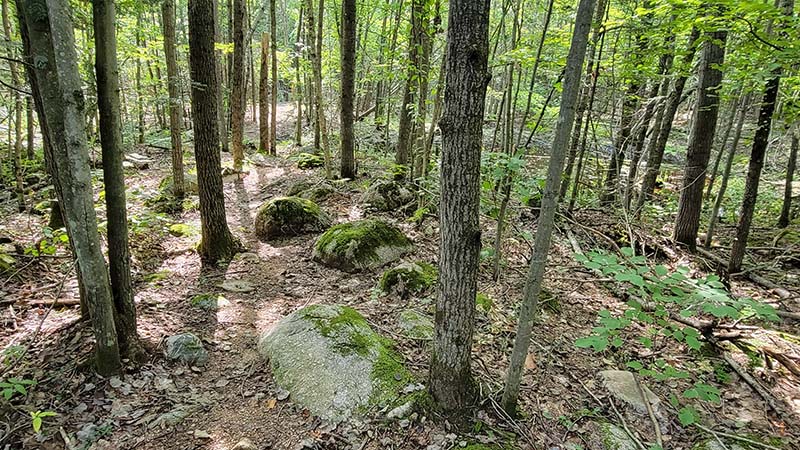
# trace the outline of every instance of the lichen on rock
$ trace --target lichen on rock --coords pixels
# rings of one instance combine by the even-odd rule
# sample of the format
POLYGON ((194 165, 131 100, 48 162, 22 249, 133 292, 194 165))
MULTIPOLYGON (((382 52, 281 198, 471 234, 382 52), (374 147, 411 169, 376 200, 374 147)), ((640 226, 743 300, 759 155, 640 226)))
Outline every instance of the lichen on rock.
POLYGON ((297 197, 282 197, 271 200, 260 207, 255 218, 255 231, 257 236, 264 240, 268 240, 280 237, 288 237, 321 231, 330 226, 332 220, 320 207, 310 200, 297 197))
POLYGON ((394 211, 413 202, 415 199, 414 193, 402 182, 393 180, 379 180, 371 185, 364 194, 363 200, 366 205, 374 209, 381 211, 394 211))
POLYGON ((379 284, 380 290, 386 293, 394 292, 398 292, 401 296, 417 294, 424 291, 434 285, 438 278, 438 270, 432 265, 423 261, 416 262, 406 262, 401 264, 386 271, 381 278, 379 284))
POLYGON ((289 315, 261 337, 258 344, 259 355, 269 360, 276 383, 291 394, 291 399, 322 419, 334 422, 345 420, 354 414, 362 413, 371 407, 393 406, 401 403, 400 390, 414 380, 401 361, 401 357, 392 349, 394 343, 374 332, 361 314, 349 307, 338 305, 311 305, 303 308, 289 315))
POLYGON ((340 224, 331 228, 318 238, 314 246, 313 259, 321 263, 350 273, 377 268, 397 260, 413 249, 413 244, 399 229, 378 220, 363 220, 354 222, 340 224))

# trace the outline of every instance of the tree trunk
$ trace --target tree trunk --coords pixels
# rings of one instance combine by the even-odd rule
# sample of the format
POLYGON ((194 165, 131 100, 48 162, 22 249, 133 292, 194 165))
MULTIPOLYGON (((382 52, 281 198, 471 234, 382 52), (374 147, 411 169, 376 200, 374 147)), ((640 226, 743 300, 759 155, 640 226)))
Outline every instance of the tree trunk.
POLYGON ((343 0, 342 4, 341 41, 341 99, 340 110, 341 132, 341 177, 347 179, 354 179, 356 174, 355 165, 354 118, 355 68, 356 24, 356 0, 343 0))
POLYGON ((786 182, 784 192, 784 198, 781 213, 777 224, 779 228, 786 228, 789 224, 791 220, 792 190, 792 185, 797 159, 798 150, 800 146, 800 136, 797 131, 793 131, 791 138, 791 146, 789 158, 787 165, 786 182))
POLYGON ((692 120, 691 138, 688 146, 682 186, 674 233, 674 240, 687 246, 691 251, 695 251, 704 191, 706 172, 714 139, 719 107, 719 89, 723 75, 719 66, 724 62, 726 31, 715 31, 710 33, 704 47, 698 70, 698 95, 692 120))
POLYGON ((219 133, 216 106, 216 91, 218 87, 214 43, 213 0, 189 0, 189 40, 192 100, 191 105, 195 134, 195 155, 197 170, 201 225, 201 241, 198 251, 204 263, 213 264, 222 260, 230 260, 239 249, 239 245, 229 230, 226 217, 219 147, 219 133))
POLYGON ((407 172, 411 174, 411 165, 413 161, 412 148, 413 127, 415 122, 416 112, 416 101, 419 90, 419 79, 422 75, 420 52, 423 46, 422 35, 423 20, 425 20, 425 6, 426 0, 412 0, 411 13, 411 28, 408 55, 407 72, 402 104, 400 109, 397 145, 395 163, 407 168, 407 172))
POLYGON ((270 137, 269 114, 269 57, 270 45, 268 33, 263 33, 261 41, 261 58, 259 84, 259 151, 269 155, 270 137))
POLYGON ((34 113, 34 109, 32 104, 32 100, 29 95, 26 99, 26 112, 27 118, 26 122, 27 128, 27 160, 35 160, 35 136, 34 113))
MULTIPOLYGON (((138 128, 137 143, 142 144, 144 143, 145 126, 145 111, 144 94, 142 86, 141 63, 141 58, 136 55, 135 64, 135 84, 137 107, 138 128)), ((136 44, 138 48, 137 51, 141 52, 144 45, 142 37, 141 38, 143 24, 142 23, 142 14, 138 12, 136 26, 136 44)))
POLYGON ((278 87, 279 78, 278 73, 277 44, 276 0, 270 0, 270 23, 272 50, 271 55, 272 72, 271 95, 271 115, 270 138, 269 155, 277 155, 277 109, 278 87))
MULTIPOLYGON (((674 86, 671 92, 661 119, 658 134, 654 136, 653 146, 648 145, 648 154, 647 167, 640 194, 637 200, 637 212, 641 211, 644 204, 652 198, 655 188, 668 138, 670 134, 675 116, 682 99, 684 88, 689 76, 685 73, 675 79, 674 86)), ((678 69, 687 71, 694 57, 700 33, 696 28, 691 31, 687 47, 688 49, 682 61, 682 66, 678 69)))
POLYGON ((447 61, 444 112, 440 124, 442 135, 442 157, 440 214, 441 232, 439 258, 439 292, 437 300, 435 320, 435 335, 430 370, 429 389, 436 402, 444 411, 458 411, 466 408, 474 392, 470 366, 478 266, 478 256, 481 245, 479 218, 480 176, 480 158, 483 136, 483 121, 486 90, 490 76, 487 69, 488 47, 489 0, 450 0, 447 38, 447 61))
POLYGON ((107 215, 107 235, 110 279, 112 295, 115 309, 115 327, 121 353, 133 361, 139 361, 144 355, 138 339, 137 328, 137 319, 130 268, 130 261, 126 195, 123 165, 122 126, 120 113, 119 84, 115 22, 115 6, 113 0, 93 0, 93 18, 96 53, 96 71, 99 114, 99 126, 102 154, 105 196, 107 215))
POLYGON ((85 123, 84 99, 78 66, 69 3, 54 0, 16 2, 25 51, 29 57, 28 74, 44 133, 49 144, 44 147, 53 153, 49 157, 55 190, 63 209, 70 241, 75 253, 77 268, 92 321, 95 339, 96 367, 101 376, 119 372, 121 365, 119 349, 114 321, 114 307, 106 263, 103 257, 93 197, 85 123), (33 64, 34 61, 49 61, 49 64, 33 64))
POLYGON ((596 0, 581 0, 579 4, 565 73, 558 122, 550 156, 548 172, 536 233, 533 252, 525 285, 524 294, 519 312, 518 326, 506 379, 502 402, 502 406, 509 415, 515 415, 520 382, 525 361, 527 357, 533 323, 538 312, 538 298, 541 291, 544 273, 557 209, 561 178, 568 149, 571 130, 574 122, 583 66, 588 43, 588 37, 596 0))
POLYGON ((175 0, 164 0, 162 4, 162 18, 165 56, 167 69, 171 144, 173 187, 173 193, 176 199, 182 199, 185 194, 185 190, 183 166, 182 134, 182 123, 181 118, 183 111, 182 99, 177 59, 175 29, 175 0))
POLYGON ((230 105, 231 115, 232 151, 234 171, 242 171, 244 155, 244 146, 243 142, 246 95, 245 88, 245 55, 244 40, 245 32, 244 27, 245 15, 244 0, 233 0, 233 65, 231 83, 231 94, 230 105))
POLYGON ((314 106, 316 130, 315 133, 319 133, 319 140, 315 134, 315 145, 321 147, 325 160, 325 174, 326 178, 332 178, 332 167, 326 127, 326 120, 323 97, 322 86, 322 65, 321 61, 322 57, 322 38, 321 34, 322 30, 322 22, 324 19, 324 0, 319 0, 318 14, 316 28, 313 15, 309 11, 313 11, 313 0, 306 0, 307 8, 309 12, 308 16, 308 26, 310 30, 311 46, 312 52, 310 56, 312 64, 314 83, 314 106))
MULTIPOLYGON (((19 91, 21 84, 16 64, 12 61, 17 58, 13 46, 8 45, 8 63, 11 76, 11 95, 14 100, 14 137, 12 151, 14 176, 16 183, 15 189, 17 198, 19 212, 25 212, 24 187, 22 172, 22 98, 19 91)), ((12 43, 11 25, 8 12, 8 0, 2 0, 2 19, 6 41, 12 43)), ((9 124, 9 132, 12 131, 9 124)))
MULTIPOLYGON (((216 51, 217 67, 217 77, 219 85, 216 95, 218 118, 220 134, 221 148, 224 153, 229 151, 228 121, 225 106, 225 93, 226 89, 225 74, 226 60, 221 49, 216 51)), ((214 1, 213 7, 214 23, 214 30, 215 42, 224 43, 222 35, 219 17, 219 6, 217 1, 214 1)))
POLYGON ((720 186, 710 215, 709 226, 704 244, 705 248, 710 248, 712 242, 719 213, 727 188, 733 164, 734 159, 742 133, 750 102, 750 95, 745 95, 737 111, 739 115, 734 136, 729 149, 726 159, 720 186))
POLYGON ((295 54, 294 58, 295 76, 295 87, 296 107, 295 140, 295 147, 302 147, 302 137, 303 99, 303 85, 301 79, 300 54, 301 50, 302 32, 303 17, 304 9, 302 5, 300 7, 298 22, 297 35, 295 41, 295 54))
POLYGON ((713 166, 709 176, 709 180, 705 195, 705 201, 708 201, 711 197, 712 191, 714 186, 721 161, 729 138, 732 131, 740 100, 737 98, 732 100, 728 117, 723 128, 724 132, 722 136, 718 141, 719 150, 714 160, 713 166))

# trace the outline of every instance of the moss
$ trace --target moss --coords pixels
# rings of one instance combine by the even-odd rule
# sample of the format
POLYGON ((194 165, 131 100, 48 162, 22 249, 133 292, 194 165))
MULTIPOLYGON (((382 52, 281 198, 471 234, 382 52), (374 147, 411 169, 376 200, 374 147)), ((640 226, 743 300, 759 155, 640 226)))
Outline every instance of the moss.
POLYGON ((477 308, 485 313, 490 312, 494 305, 493 299, 486 294, 479 291, 476 296, 476 304, 477 308))
POLYGON ((196 228, 190 225, 181 223, 177 223, 169 226, 169 233, 174 236, 179 237, 189 236, 190 235, 197 234, 196 228))
POLYGON ((363 220, 355 222, 340 224, 329 229, 317 240, 314 250, 314 256, 316 260, 343 270, 352 272, 378 266, 396 259, 402 254, 411 249, 412 243, 400 230, 380 221, 374 220, 363 220), (394 255, 382 255, 381 250, 393 250, 394 255))
POLYGON ((415 199, 414 193, 402 182, 398 181, 385 180, 381 180, 371 185, 365 194, 364 199, 365 203, 369 206, 380 211, 393 211, 412 203, 415 199))
POLYGON ((344 306, 336 306, 335 315, 331 316, 331 306, 325 305, 312 305, 297 311, 299 315, 312 323, 322 335, 330 338, 334 344, 334 348, 343 355, 356 354, 373 361, 372 379, 375 384, 373 396, 370 400, 370 405, 387 405, 397 401, 402 388, 414 380, 402 362, 402 358, 394 349, 394 342, 374 332, 365 319, 359 312, 352 308, 344 306))
POLYGON ((400 284, 402 287, 401 294, 409 293, 416 294, 424 291, 435 284, 438 278, 438 270, 432 265, 423 261, 408 263, 401 264, 384 272, 379 283, 380 290, 387 293, 400 284))
POLYGON ((320 231, 331 224, 331 220, 318 205, 309 200, 297 197, 282 197, 270 201, 260 208, 255 219, 255 229, 257 236, 263 239, 270 239, 282 236, 293 236, 311 232, 320 231))
POLYGON ((404 331, 406 336, 412 339, 421 340, 432 340, 434 336, 434 322, 427 316, 414 310, 405 310, 400 313, 399 322, 404 331))
POLYGON ((209 293, 204 293, 193 296, 190 300, 191 306, 201 309, 206 310, 214 310, 218 309, 221 305, 227 303, 227 299, 221 295, 209 293))
POLYGON ((303 169, 309 169, 316 168, 324 166, 324 159, 322 156, 310 153, 304 153, 297 154, 297 162, 298 168, 303 169))

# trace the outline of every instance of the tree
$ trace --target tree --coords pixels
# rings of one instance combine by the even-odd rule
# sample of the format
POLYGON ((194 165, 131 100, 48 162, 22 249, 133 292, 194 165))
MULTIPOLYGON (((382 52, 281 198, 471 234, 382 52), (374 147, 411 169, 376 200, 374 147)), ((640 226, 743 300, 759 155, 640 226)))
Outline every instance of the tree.
POLYGON ((8 64, 11 77, 11 94, 14 100, 14 137, 12 151, 14 176, 16 184, 15 188, 17 196, 17 206, 19 212, 25 212, 24 182, 22 172, 22 97, 19 88, 21 85, 17 68, 16 60, 16 56, 13 51, 14 47, 10 45, 12 41, 11 24, 9 19, 8 4, 8 0, 2 0, 2 19, 5 37, 7 42, 9 43, 8 64))
POLYGON ((342 0, 341 66, 342 73, 341 80, 341 97, 340 110, 341 132, 341 178, 355 178, 354 106, 355 86, 355 71, 356 21, 356 0, 342 0))
POLYGON ((675 241, 684 244, 691 250, 695 251, 704 191, 706 172, 714 139, 719 107, 719 90, 723 75, 720 66, 724 61, 725 45, 727 33, 724 29, 707 33, 698 70, 697 100, 692 119, 691 139, 688 146, 680 199, 674 232, 675 241))
POLYGON ((800 149, 800 136, 797 131, 793 131, 791 137, 791 142, 790 153, 787 165, 787 167, 784 194, 784 198, 781 211, 777 225, 780 228, 785 228, 789 225, 791 218, 792 194, 792 184, 796 167, 798 150, 800 149))
POLYGON ((429 390, 436 401, 444 410, 455 411, 465 408, 473 393, 470 363, 481 232, 478 219, 480 190, 480 157, 483 135, 482 131, 486 90, 489 79, 488 66, 488 42, 489 0, 451 0, 449 7, 449 25, 447 33, 447 60, 444 111, 439 124, 442 135, 440 222, 441 228, 439 259, 439 292, 436 306, 435 335, 430 370, 429 390))
POLYGON ((241 246, 229 230, 226 218, 219 146, 219 134, 216 105, 216 91, 218 87, 214 46, 213 0, 190 0, 188 9, 191 86, 191 106, 195 137, 194 147, 197 172, 201 226, 201 241, 198 250, 204 263, 212 264, 232 258, 241 246))
POLYGON ((114 317, 114 306, 106 263, 101 248, 93 198, 85 122, 85 100, 82 92, 69 3, 32 0, 17 3, 20 31, 28 59, 28 75, 46 143, 45 149, 55 190, 64 214, 68 234, 75 253, 76 266, 91 319, 95 340, 95 366, 101 375, 115 374, 120 370, 121 362, 114 317), (34 64, 33 61, 48 61, 48 64, 34 64))
POLYGON ((422 56, 424 44, 424 23, 427 19, 427 13, 426 0, 412 0, 411 9, 411 25, 408 55, 408 64, 403 98, 400 110, 395 162, 401 166, 405 166, 410 174, 413 161, 412 147, 413 127, 415 122, 416 107, 416 99, 419 94, 420 82, 423 76, 427 78, 427 74, 423 74, 423 66, 422 56))
POLYGON ((183 106, 181 102, 181 92, 177 58, 175 28, 175 5, 174 0, 164 0, 162 4, 162 19, 164 43, 164 52, 166 61, 168 82, 169 119, 170 127, 173 186, 173 193, 176 199, 182 199, 185 193, 183 166, 182 134, 181 117, 183 113, 183 106))
POLYGON ((245 13, 244 0, 233 0, 233 43, 234 47, 233 54, 230 107, 231 115, 232 150, 234 171, 242 171, 244 155, 244 145, 243 141, 244 129, 244 121, 246 102, 245 69, 244 61, 245 53, 244 43, 245 29, 245 13))
POLYGON ((96 70, 99 116, 99 127, 102 153, 105 195, 107 216, 108 250, 111 288, 115 312, 115 326, 121 353, 133 360, 139 360, 143 353, 138 341, 137 326, 137 318, 131 277, 126 194, 123 166, 122 127, 120 112, 119 85, 115 22, 116 11, 113 0, 93 0, 93 19, 96 54, 96 70))
POLYGON ((561 179, 569 146, 570 135, 575 118, 583 65, 587 49, 589 32, 596 0, 580 0, 576 16, 574 29, 565 72, 558 124, 550 155, 547 176, 530 264, 519 314, 518 325, 503 394, 502 405, 507 413, 515 415, 521 377, 528 351, 533 324, 538 311, 538 300, 542 287, 544 274, 558 203, 561 179))
POLYGON ((271 140, 270 135, 269 112, 270 108, 269 69, 269 35, 263 32, 261 42, 261 59, 259 85, 259 151, 269 154, 270 144, 271 140))
POLYGON ((277 47, 277 32, 276 9, 276 0, 270 0, 270 29, 272 49, 271 58, 272 84, 271 82, 271 117, 269 155, 277 155, 277 108, 278 86, 278 70, 277 47))

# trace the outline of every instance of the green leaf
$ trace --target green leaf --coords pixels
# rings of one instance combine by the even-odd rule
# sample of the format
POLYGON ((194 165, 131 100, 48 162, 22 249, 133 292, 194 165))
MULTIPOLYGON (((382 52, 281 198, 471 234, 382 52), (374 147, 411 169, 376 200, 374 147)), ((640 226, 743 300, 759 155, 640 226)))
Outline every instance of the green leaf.
POLYGON ((684 407, 680 409, 678 416, 680 422, 684 427, 690 425, 694 423, 699 419, 698 414, 693 408, 689 407, 684 407))
POLYGON ((603 351, 607 348, 608 344, 607 338, 600 336, 587 336, 589 337, 580 338, 576 340, 575 345, 580 348, 593 348, 597 352, 603 351))

